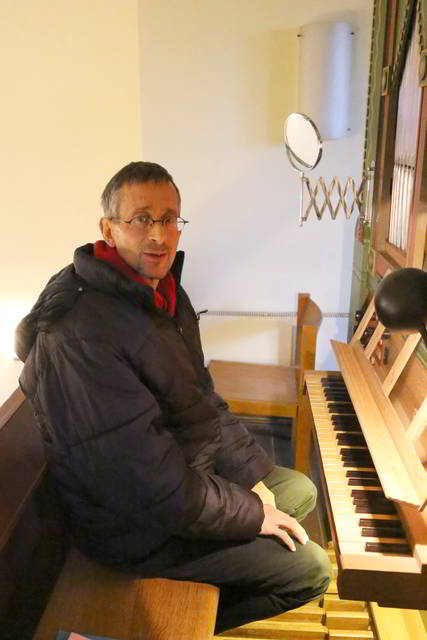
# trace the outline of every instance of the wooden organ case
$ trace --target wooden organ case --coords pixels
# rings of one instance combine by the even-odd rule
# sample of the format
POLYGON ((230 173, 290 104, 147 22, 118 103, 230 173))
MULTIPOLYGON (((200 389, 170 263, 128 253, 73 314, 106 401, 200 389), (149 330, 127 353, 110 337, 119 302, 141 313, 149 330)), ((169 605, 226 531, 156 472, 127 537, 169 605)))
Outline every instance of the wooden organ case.
POLYGON ((320 460, 320 477, 329 524, 337 558, 338 571, 337 584, 340 597, 344 599, 371 601, 383 606, 427 610, 427 371, 414 352, 420 337, 418 333, 391 333, 384 339, 384 326, 379 322, 368 343, 363 347, 361 339, 374 311, 373 301, 368 308, 351 342, 347 344, 331 341, 341 372, 306 371, 301 414, 297 437, 296 465, 300 470, 315 474, 316 460, 320 460))

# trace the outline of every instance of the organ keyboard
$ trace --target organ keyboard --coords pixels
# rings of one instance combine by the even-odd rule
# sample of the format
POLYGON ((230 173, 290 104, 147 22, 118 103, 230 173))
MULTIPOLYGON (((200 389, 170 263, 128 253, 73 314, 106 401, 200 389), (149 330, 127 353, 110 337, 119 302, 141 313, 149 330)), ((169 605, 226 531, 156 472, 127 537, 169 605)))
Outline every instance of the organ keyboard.
MULTIPOLYGON (((314 448, 321 463, 321 479, 331 533, 337 556, 338 571, 337 584, 341 599, 367 600, 391 607, 427 609, 427 494, 426 415, 427 377, 425 368, 413 353, 417 340, 396 335, 390 343, 391 361, 385 366, 371 357, 384 329, 380 326, 364 350, 357 334, 350 344, 331 342, 342 372, 305 372, 305 385, 297 437, 297 467, 307 472, 309 446, 314 448), (303 458, 300 450, 304 450, 304 464, 298 463, 303 458)), ((367 312, 368 322, 373 310, 372 306, 367 312)))

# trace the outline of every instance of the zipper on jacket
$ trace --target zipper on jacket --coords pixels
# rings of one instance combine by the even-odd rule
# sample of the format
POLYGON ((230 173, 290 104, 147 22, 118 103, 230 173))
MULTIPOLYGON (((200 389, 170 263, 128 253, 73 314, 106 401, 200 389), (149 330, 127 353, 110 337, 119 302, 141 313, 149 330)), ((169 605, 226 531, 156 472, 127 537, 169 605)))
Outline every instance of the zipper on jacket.
POLYGON ((176 317, 175 317, 170 318, 170 319, 177 332, 183 337, 183 329, 181 325, 177 322, 176 317))

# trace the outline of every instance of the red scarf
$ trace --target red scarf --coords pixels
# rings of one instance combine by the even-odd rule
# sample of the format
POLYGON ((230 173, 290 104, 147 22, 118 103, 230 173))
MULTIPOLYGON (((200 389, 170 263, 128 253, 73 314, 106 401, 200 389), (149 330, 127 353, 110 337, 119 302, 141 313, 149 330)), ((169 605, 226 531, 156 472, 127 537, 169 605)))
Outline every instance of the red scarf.
POLYGON ((164 278, 159 281, 157 289, 153 289, 147 281, 124 261, 118 253, 115 247, 110 247, 104 240, 100 240, 94 243, 94 254, 95 258, 103 260, 111 264, 111 265, 133 281, 149 285, 153 293, 153 302, 156 307, 165 310, 170 316, 174 316, 176 307, 176 285, 174 276, 169 271, 164 278))

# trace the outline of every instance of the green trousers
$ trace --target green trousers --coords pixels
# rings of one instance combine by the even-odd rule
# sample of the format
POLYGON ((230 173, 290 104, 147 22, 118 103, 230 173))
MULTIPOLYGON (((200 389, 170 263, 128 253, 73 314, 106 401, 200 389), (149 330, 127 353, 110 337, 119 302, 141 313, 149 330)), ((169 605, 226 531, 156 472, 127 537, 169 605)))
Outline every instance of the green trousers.
MULTIPOLYGON (((216 628, 216 633, 256 620, 274 616, 302 605, 320 596, 327 589, 331 575, 331 569, 326 552, 310 539, 304 546, 296 542, 296 552, 291 552, 276 536, 257 536, 253 541, 228 543, 205 540, 190 540, 179 538, 172 538, 155 553, 155 557, 140 567, 140 576, 153 576, 210 583, 220 587, 219 605, 216 628)), ((277 508, 301 521, 315 506, 317 491, 315 486, 305 475, 288 468, 276 467, 262 482, 275 494, 277 508)))

